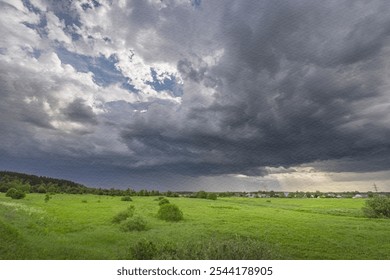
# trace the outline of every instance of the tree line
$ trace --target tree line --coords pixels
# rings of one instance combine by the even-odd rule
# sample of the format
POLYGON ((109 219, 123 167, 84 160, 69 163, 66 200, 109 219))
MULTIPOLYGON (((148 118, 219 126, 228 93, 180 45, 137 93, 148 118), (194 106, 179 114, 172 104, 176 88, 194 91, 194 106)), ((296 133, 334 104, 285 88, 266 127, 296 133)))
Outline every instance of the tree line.
POLYGON ((164 195, 170 197, 177 197, 180 195, 176 192, 168 191, 163 193, 157 190, 150 190, 142 189, 138 191, 131 188, 121 189, 109 188, 111 189, 88 187, 84 185, 67 180, 52 178, 43 176, 39 176, 15 172, 5 171, 0 171, 0 192, 7 193, 9 189, 14 189, 24 193, 49 193, 53 194, 57 193, 76 194, 90 194, 116 196, 157 196, 164 195))

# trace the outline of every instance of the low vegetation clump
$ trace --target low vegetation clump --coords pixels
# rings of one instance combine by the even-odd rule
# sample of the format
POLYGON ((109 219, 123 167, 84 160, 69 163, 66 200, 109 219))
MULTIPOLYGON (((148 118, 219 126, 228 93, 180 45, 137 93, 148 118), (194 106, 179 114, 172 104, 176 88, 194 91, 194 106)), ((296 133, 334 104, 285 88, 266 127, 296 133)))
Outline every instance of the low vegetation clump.
POLYGON ((210 193, 203 191, 199 191, 195 193, 190 196, 192 198, 208 199, 212 200, 216 200, 218 196, 217 193, 210 192, 210 193))
POLYGON ((43 186, 39 186, 37 189, 37 193, 46 193, 47 191, 45 187, 43 186))
POLYGON ((6 192, 6 195, 7 197, 11 197, 13 199, 21 199, 25 197, 25 193, 23 191, 15 189, 16 188, 11 188, 6 192))
POLYGON ((192 260, 196 259, 203 260, 253 260, 277 258, 278 254, 276 249, 261 241, 251 238, 242 237, 236 236, 237 237, 219 239, 217 238, 213 238, 196 241, 192 241, 182 244, 178 244, 170 242, 160 243, 155 243, 152 241, 142 240, 135 244, 130 250, 131 255, 130 258, 140 260, 162 259, 169 260, 192 260))
POLYGON ((367 217, 372 218, 390 218, 390 197, 380 196, 376 196, 367 200, 366 201, 365 208, 364 206, 363 211, 367 217))
POLYGON ((207 195, 207 199, 214 200, 218 199, 217 198, 217 194, 215 193, 208 193, 207 195))
POLYGON ((119 224, 120 223, 131 217, 133 217, 135 209, 136 208, 132 205, 125 210, 118 213, 113 217, 112 222, 115 223, 119 224))
POLYGON ((175 192, 169 191, 168 191, 164 194, 168 197, 179 197, 179 194, 175 192))
POLYGON ((172 204, 168 203, 170 204, 165 204, 161 205, 157 215, 158 218, 166 221, 170 221, 175 222, 179 221, 183 219, 183 214, 181 210, 176 205, 172 204))
POLYGON ((147 230, 147 223, 145 219, 139 216, 134 216, 128 218, 121 223, 120 228, 121 230, 126 232, 131 231, 143 231, 147 230))
POLYGON ((165 204, 169 204, 170 203, 168 199, 164 198, 158 201, 160 202, 158 203, 160 206, 165 204))
POLYGON ((129 196, 123 196, 121 199, 121 201, 132 201, 132 198, 129 196))
POLYGON ((130 250, 131 255, 130 257, 137 260, 150 260, 155 258, 155 257, 158 253, 157 246, 154 242, 146 240, 147 239, 142 239, 133 246, 130 250))

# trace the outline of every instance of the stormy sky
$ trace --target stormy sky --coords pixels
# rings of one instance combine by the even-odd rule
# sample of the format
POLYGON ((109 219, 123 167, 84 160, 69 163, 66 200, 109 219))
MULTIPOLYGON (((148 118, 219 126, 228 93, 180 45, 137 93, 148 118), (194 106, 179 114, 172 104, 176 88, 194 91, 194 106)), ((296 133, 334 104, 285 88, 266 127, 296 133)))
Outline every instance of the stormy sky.
POLYGON ((359 1, 344 0, 330 1, 311 1, 149 0, 114 1, 106 0, 1 0, 0 5, 0 169, 63 178, 98 187, 143 188, 166 190, 324 190, 373 190, 373 182, 383 191, 390 191, 390 8, 387 0, 359 1))

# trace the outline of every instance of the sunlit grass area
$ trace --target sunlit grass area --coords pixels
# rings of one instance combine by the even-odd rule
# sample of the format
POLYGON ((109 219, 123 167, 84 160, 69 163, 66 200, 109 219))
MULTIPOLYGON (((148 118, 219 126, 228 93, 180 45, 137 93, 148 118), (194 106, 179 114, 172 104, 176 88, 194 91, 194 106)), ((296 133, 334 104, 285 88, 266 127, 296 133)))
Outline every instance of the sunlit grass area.
POLYGON ((236 259, 390 259, 390 219, 369 219, 364 217, 362 210, 364 199, 294 199, 272 198, 219 198, 215 200, 194 199, 183 197, 169 198, 170 203, 177 205, 183 213, 183 220, 176 222, 168 222, 158 218, 157 213, 160 208, 157 197, 132 197, 132 201, 122 201, 120 197, 89 195, 55 194, 45 203, 45 194, 28 194, 24 200, 13 200, 0 193, 0 259, 236 259), (120 224, 112 222, 114 216, 130 207, 134 205, 134 217, 140 218, 147 224, 144 230, 124 231, 120 224))

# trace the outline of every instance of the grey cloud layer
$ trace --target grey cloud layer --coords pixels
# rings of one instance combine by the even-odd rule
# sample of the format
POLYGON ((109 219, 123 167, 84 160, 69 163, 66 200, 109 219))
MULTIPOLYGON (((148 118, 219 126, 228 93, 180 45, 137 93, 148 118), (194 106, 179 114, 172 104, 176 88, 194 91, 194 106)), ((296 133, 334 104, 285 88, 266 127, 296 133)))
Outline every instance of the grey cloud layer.
MULTIPOLYGON (((71 1, 61 7, 50 2, 49 10, 71 12, 64 22, 74 23, 73 30, 81 30, 70 51, 86 55, 89 49, 92 54, 117 55, 119 63, 126 63, 120 53, 132 52, 146 63, 165 63, 172 66, 183 81, 183 95, 179 103, 155 98, 142 103, 125 100, 106 101, 109 90, 96 99, 93 85, 82 84, 73 68, 72 77, 64 77, 65 73, 39 75, 30 67, 8 61, 2 52, 0 84, 1 97, 0 114, 2 131, 7 131, 0 138, 4 154, 10 155, 11 144, 16 138, 22 147, 36 148, 41 153, 40 158, 54 154, 78 161, 81 155, 84 161, 135 172, 173 173, 193 176, 227 174, 265 175, 268 167, 307 165, 314 164, 321 170, 366 172, 390 169, 390 98, 388 77, 390 21, 390 7, 386 1, 213 1, 203 1, 198 5, 177 1, 127 1, 124 7, 102 2, 103 6, 86 9, 85 15, 73 7, 71 1), (88 14, 98 13, 105 8, 105 17, 99 16, 95 22, 88 21, 88 14), (58 122, 72 125, 65 134, 58 122), (98 43, 97 35, 105 39, 107 43, 98 43), (110 42, 122 42, 123 46, 109 45, 110 42), (51 110, 42 110, 48 103, 51 110), (32 99, 26 104, 25 97, 32 99), (60 91, 64 97, 55 95, 60 91)), ((55 50, 56 44, 41 37, 35 45, 43 51, 55 50)), ((119 68, 126 77, 124 64, 119 68)), ((96 91, 106 90, 96 85, 96 91)))
MULTIPOLYGON (((131 149, 134 140, 139 140, 149 149, 170 159, 177 157, 179 166, 188 164, 188 170, 206 172, 262 174, 262 166, 289 166, 324 160, 355 159, 359 161, 359 171, 372 170, 372 163, 379 157, 389 158, 389 114, 387 110, 389 106, 388 84, 385 78, 388 50, 389 9, 383 3, 377 2, 369 4, 357 3, 350 8, 347 2, 321 2, 321 6, 310 2, 290 3, 286 1, 248 2, 241 4, 226 4, 213 7, 203 6, 202 12, 217 11, 222 13, 216 16, 220 21, 214 33, 218 34, 218 42, 211 42, 208 48, 224 47, 224 53, 217 65, 209 66, 205 63, 196 67, 186 58, 178 61, 177 66, 188 86, 180 111, 165 107, 149 111, 130 125, 130 130, 121 135, 131 149), (212 93, 212 103, 196 90, 209 86, 209 80, 215 81, 212 93), (388 106, 376 108, 377 101, 388 106)), ((382 158, 381 165, 376 164, 375 169, 389 169, 390 163, 382 158)), ((339 164, 337 169, 352 171, 353 168, 339 164)))

